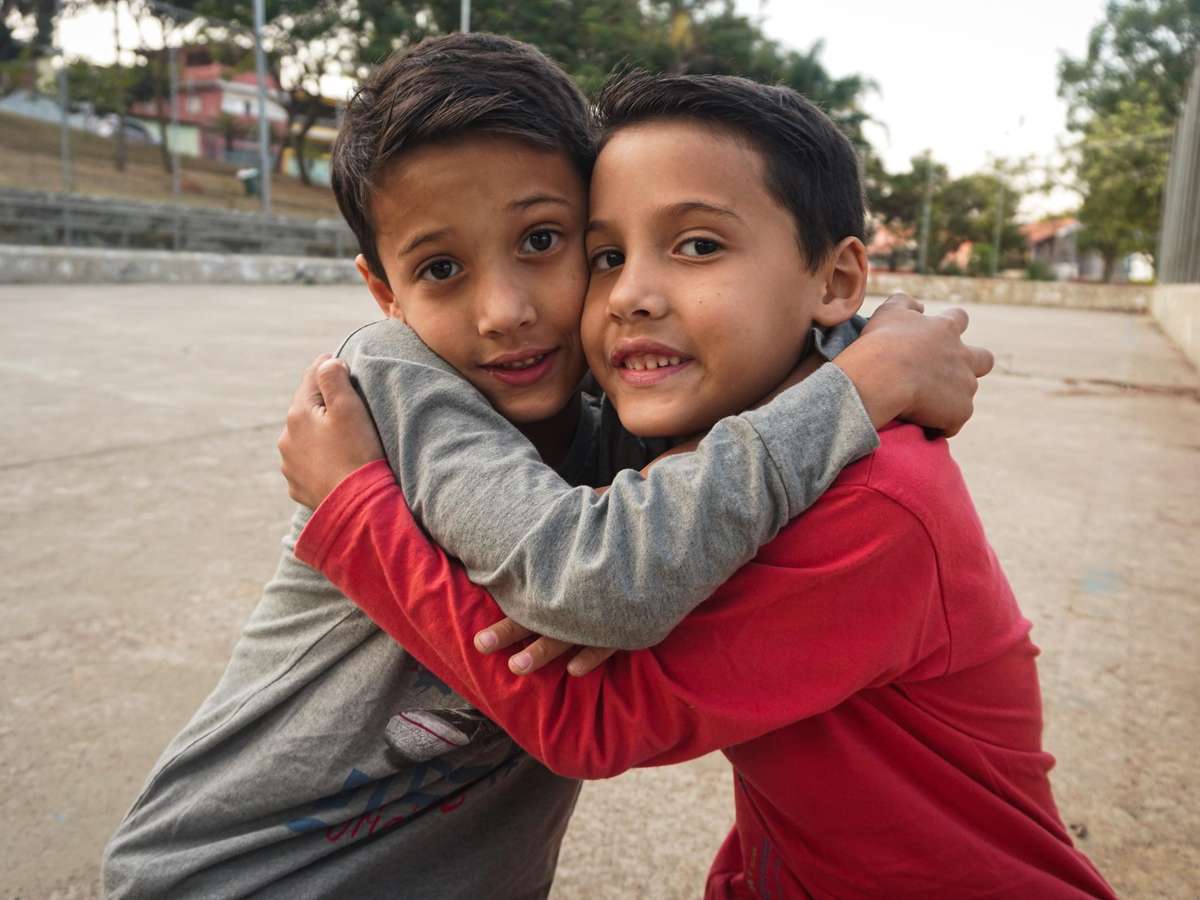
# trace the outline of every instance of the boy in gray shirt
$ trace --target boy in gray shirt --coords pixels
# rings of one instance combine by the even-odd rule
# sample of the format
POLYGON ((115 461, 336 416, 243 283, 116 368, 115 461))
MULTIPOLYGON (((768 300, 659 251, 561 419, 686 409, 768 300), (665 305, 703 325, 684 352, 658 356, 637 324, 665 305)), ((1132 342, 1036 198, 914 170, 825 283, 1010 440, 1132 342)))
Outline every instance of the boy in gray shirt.
MULTIPOLYGON (((938 388, 918 363, 949 360, 956 384, 971 384, 943 331, 894 312, 853 346, 842 367, 830 366, 762 409, 724 422, 693 452, 659 464, 648 479, 620 474, 602 499, 583 484, 606 484, 620 467, 643 465, 656 450, 620 432, 599 401, 580 397, 579 309, 586 284, 582 237, 593 143, 587 105, 565 74, 530 47, 488 35, 456 35, 424 43, 384 64, 350 104, 335 153, 335 189, 344 214, 360 238, 359 269, 388 320, 359 331, 345 346, 401 479, 433 458, 456 473, 409 497, 432 534, 466 504, 509 510, 501 526, 469 534, 459 553, 523 625, 548 626, 539 616, 587 593, 576 622, 546 632, 576 642, 639 648, 655 641, 818 495, 844 465, 876 446, 873 424, 907 411, 932 427, 960 421, 971 390, 938 388), (470 425, 450 432, 438 426, 443 411, 470 425), (700 519, 710 523, 705 540, 694 540, 700 519)), ((163 754, 105 852, 104 888, 113 897, 540 897, 546 895, 578 784, 550 773, 422 668, 291 550, 310 512, 297 510, 276 574, 246 626, 221 682, 163 754)))

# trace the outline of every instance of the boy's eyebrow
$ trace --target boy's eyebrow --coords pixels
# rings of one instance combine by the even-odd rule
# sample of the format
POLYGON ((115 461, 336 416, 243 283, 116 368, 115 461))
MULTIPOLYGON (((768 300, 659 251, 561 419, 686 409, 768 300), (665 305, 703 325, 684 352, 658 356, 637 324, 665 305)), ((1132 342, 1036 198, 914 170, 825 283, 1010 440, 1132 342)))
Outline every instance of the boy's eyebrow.
POLYGON ((509 209, 518 210, 522 210, 539 204, 548 203, 570 206, 570 202, 565 198, 558 195, 543 193, 538 193, 513 201, 509 205, 509 209))
POLYGON ((685 200, 661 208, 660 215, 669 216, 676 216, 695 211, 703 211, 730 218, 744 223, 743 219, 732 209, 709 202, 700 200, 685 200))
POLYGON ((438 240, 446 236, 450 233, 451 229, 446 228, 420 233, 413 238, 398 252, 397 257, 401 258, 409 254, 423 244, 438 240))
MULTIPOLYGON (((662 207, 655 213, 657 218, 669 218, 683 215, 690 212, 701 211, 733 219, 745 225, 745 220, 736 213, 732 209, 709 202, 698 200, 684 200, 662 207)), ((589 221, 585 229, 585 235, 595 231, 611 228, 610 223, 604 220, 594 219, 589 221)))

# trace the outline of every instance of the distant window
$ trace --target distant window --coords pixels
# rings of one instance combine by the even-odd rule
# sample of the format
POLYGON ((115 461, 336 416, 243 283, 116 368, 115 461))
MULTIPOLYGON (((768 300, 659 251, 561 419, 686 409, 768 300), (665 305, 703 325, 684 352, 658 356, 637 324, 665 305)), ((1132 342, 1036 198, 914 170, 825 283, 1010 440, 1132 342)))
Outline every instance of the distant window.
POLYGON ((197 95, 189 95, 187 99, 187 112, 191 114, 199 114, 202 110, 202 98, 197 95))

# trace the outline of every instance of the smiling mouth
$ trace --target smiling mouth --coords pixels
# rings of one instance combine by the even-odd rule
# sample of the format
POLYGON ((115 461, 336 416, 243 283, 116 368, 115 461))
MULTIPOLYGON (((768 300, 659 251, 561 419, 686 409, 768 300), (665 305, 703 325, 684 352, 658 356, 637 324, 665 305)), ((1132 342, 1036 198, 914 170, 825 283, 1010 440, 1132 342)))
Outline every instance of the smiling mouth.
POLYGON ((549 350, 536 351, 527 355, 519 355, 480 366, 497 380, 512 387, 526 387, 539 381, 553 369, 559 348, 554 348, 549 350))
POLYGON ((640 354, 629 356, 613 367, 618 378, 627 385, 634 388, 648 388, 659 385, 687 369, 695 360, 685 356, 665 356, 640 354))
POLYGON ((514 371, 529 368, 536 365, 541 362, 549 355, 549 351, 520 360, 510 362, 493 364, 487 367, 492 367, 505 370, 514 371))
POLYGON ((620 361, 618 368, 635 371, 651 370, 676 366, 680 366, 684 361, 691 361, 686 357, 679 355, 668 356, 659 354, 631 354, 626 356, 620 361))

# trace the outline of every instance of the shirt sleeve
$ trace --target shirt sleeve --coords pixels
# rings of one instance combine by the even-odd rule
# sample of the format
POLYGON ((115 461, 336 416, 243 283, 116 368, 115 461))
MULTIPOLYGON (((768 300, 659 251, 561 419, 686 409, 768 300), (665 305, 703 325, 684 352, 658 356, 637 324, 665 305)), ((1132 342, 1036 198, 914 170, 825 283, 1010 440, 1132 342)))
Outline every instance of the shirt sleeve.
POLYGON ((913 513, 868 487, 838 487, 769 549, 786 542, 786 553, 747 565, 655 648, 616 655, 595 672, 580 678, 567 675, 563 659, 530 676, 516 677, 507 670, 505 653, 482 655, 472 647, 473 634, 496 619, 497 606, 446 554, 421 536, 387 467, 378 462, 353 473, 318 509, 297 546, 297 554, 320 570, 416 658, 555 771, 572 777, 607 778, 634 766, 674 763, 739 743, 832 708, 859 690, 901 680, 942 674, 948 664, 948 641, 933 545, 913 513))
POLYGON ((653 645, 827 488, 844 466, 875 449, 879 441, 852 384, 837 366, 827 365, 762 408, 718 422, 695 452, 673 456, 654 466, 646 477, 631 469, 618 473, 603 497, 585 487, 572 487, 542 462, 527 440, 470 386, 411 335, 402 347, 359 340, 344 353, 374 416, 387 456, 415 517, 434 541, 463 562, 471 579, 492 592, 505 614, 538 633, 582 644, 632 649, 653 645))

